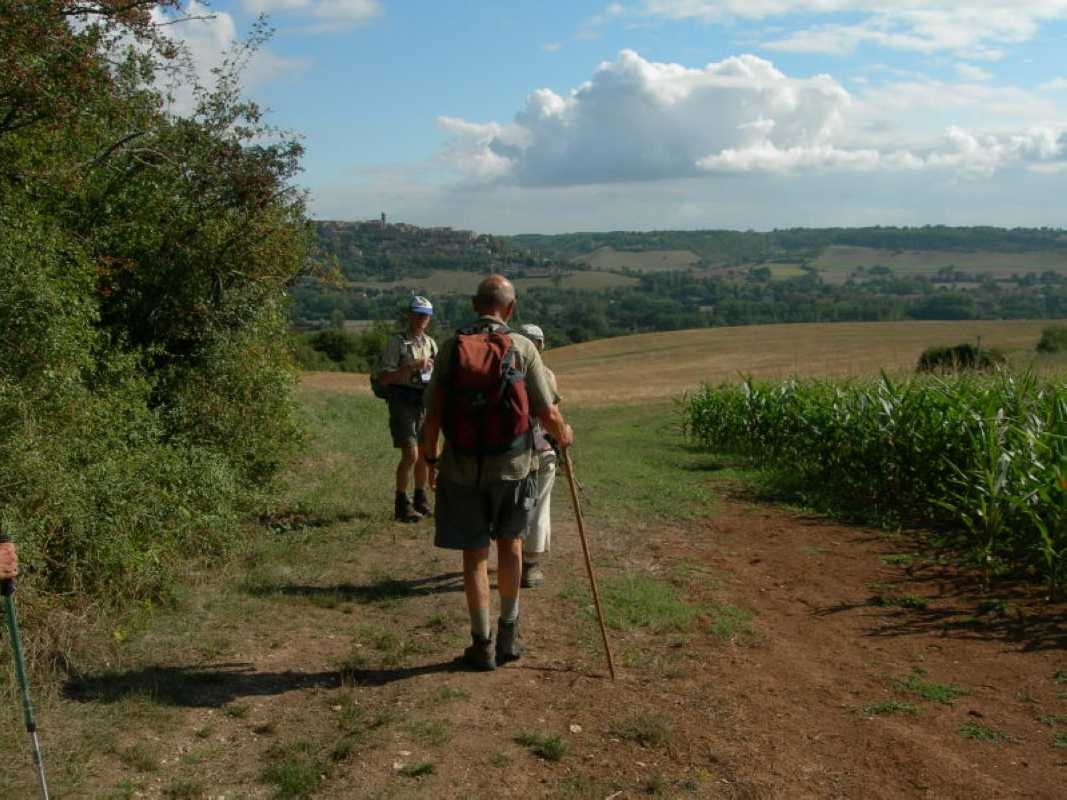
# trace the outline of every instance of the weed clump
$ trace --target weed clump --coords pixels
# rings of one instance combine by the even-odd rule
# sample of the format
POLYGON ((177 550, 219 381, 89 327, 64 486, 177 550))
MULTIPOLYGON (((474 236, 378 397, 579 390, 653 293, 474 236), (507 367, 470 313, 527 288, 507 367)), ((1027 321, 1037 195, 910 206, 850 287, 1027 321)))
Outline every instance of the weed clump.
POLYGON ((568 745, 558 736, 549 736, 533 733, 525 733, 516 737, 516 741, 527 748, 535 755, 547 761, 560 761, 568 751, 568 745))

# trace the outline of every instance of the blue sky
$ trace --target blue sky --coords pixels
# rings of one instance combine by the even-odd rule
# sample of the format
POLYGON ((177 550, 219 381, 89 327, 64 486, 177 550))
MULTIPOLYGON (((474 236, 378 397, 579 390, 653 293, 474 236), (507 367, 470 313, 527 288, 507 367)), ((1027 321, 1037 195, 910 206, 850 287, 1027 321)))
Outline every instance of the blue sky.
POLYGON ((312 213, 319 218, 364 219, 386 211, 393 220, 502 233, 619 229, 925 224, 1065 225, 1067 212, 1067 0, 1037 0, 1012 7, 994 0, 638 0, 630 2, 437 2, 406 0, 213 0, 214 18, 174 26, 206 72, 232 38, 245 34, 257 13, 267 13, 277 33, 247 72, 248 93, 272 109, 274 123, 302 134, 307 148, 303 181, 310 193, 312 213))

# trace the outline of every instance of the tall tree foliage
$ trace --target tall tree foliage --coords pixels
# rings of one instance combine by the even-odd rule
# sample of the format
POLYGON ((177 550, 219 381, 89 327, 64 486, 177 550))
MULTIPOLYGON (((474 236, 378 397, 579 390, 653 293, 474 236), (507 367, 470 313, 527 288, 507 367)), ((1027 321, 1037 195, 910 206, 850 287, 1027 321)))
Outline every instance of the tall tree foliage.
POLYGON ((149 595, 165 591, 183 554, 223 549, 234 539, 239 517, 253 506, 299 438, 291 402, 292 374, 285 346, 285 288, 303 267, 308 239, 303 194, 292 185, 302 152, 299 142, 266 126, 259 107, 240 98, 239 70, 270 33, 262 22, 216 71, 211 86, 199 86, 186 54, 166 36, 168 22, 184 12, 184 0, 11 0, 0 5, 0 521, 13 529, 27 557, 46 565, 36 585, 53 590, 149 595), (193 84, 193 110, 178 115, 162 86, 193 84))

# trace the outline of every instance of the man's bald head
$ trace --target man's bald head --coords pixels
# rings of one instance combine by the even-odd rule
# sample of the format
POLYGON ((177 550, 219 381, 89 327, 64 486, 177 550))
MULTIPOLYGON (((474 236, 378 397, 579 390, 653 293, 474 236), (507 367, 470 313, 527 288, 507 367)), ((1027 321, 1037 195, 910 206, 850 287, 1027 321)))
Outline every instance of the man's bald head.
POLYGON ((515 289, 510 281, 502 275, 495 274, 487 277, 479 285, 473 300, 474 308, 478 314, 498 314, 505 318, 509 316, 516 299, 515 289))

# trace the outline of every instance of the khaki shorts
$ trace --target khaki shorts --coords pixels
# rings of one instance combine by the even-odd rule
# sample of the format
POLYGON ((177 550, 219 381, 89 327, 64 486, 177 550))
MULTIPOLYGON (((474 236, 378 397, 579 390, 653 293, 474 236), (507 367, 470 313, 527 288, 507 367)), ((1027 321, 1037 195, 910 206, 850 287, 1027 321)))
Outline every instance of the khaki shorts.
POLYGON ((439 479, 435 501, 435 545, 447 549, 471 549, 488 548, 492 539, 524 539, 527 532, 527 519, 536 502, 538 484, 535 472, 525 478, 517 481, 498 481, 479 488, 463 486, 439 479))
POLYGON ((388 403, 389 413, 389 425, 393 446, 400 449, 417 446, 426 414, 425 407, 420 403, 416 403, 404 400, 390 399, 388 403))

